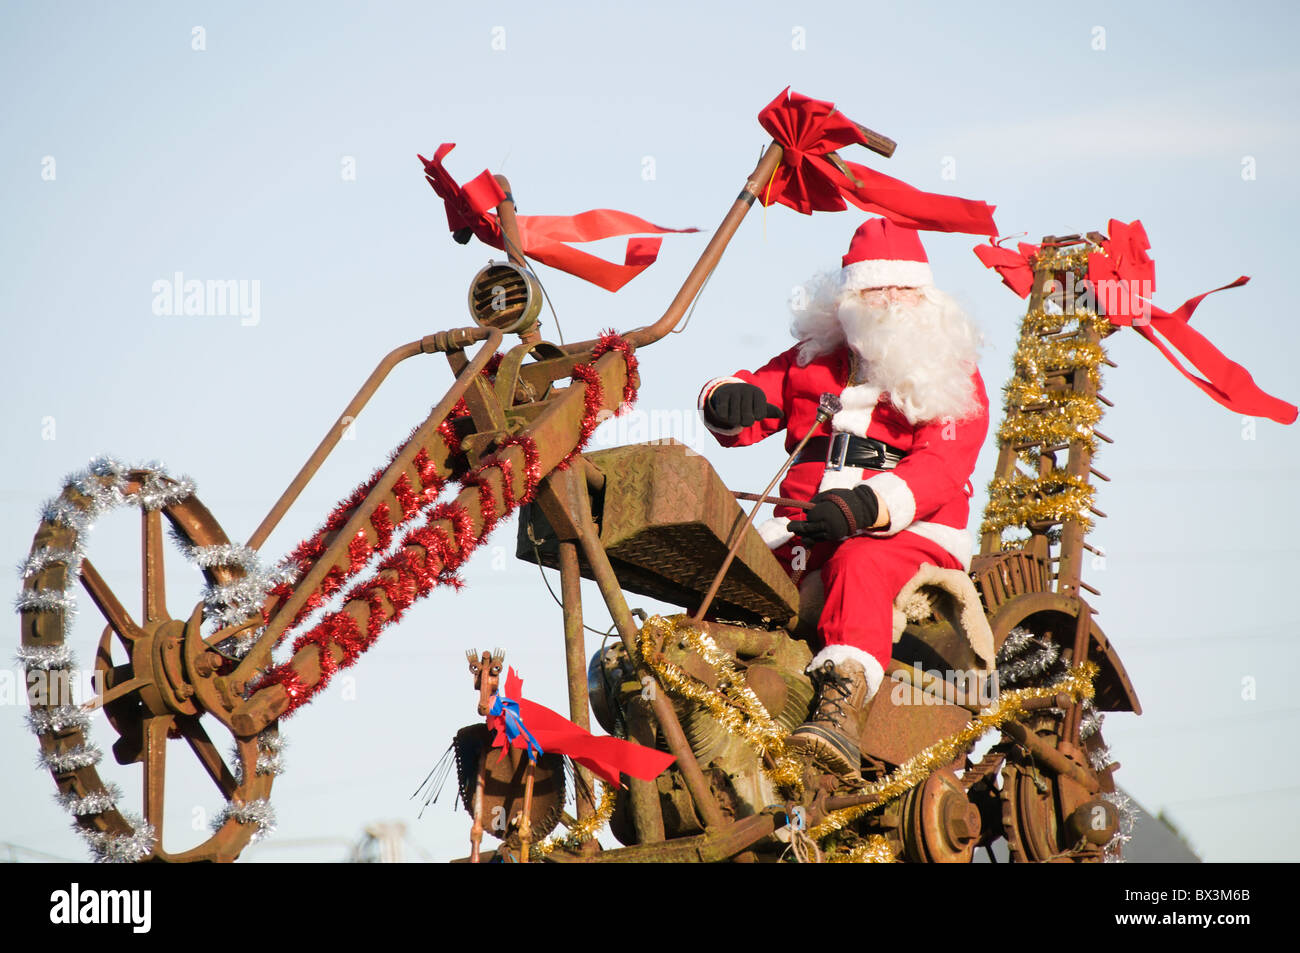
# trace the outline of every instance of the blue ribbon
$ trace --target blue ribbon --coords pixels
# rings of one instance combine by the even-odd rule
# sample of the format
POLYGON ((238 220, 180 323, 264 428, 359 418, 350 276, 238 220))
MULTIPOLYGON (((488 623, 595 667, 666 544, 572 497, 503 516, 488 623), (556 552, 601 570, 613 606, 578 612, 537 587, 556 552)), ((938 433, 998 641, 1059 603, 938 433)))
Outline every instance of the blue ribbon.
POLYGON ((502 718, 507 740, 512 746, 514 740, 522 734, 525 738, 530 761, 534 761, 545 752, 523 722, 518 702, 499 692, 494 696, 489 712, 489 716, 502 718))

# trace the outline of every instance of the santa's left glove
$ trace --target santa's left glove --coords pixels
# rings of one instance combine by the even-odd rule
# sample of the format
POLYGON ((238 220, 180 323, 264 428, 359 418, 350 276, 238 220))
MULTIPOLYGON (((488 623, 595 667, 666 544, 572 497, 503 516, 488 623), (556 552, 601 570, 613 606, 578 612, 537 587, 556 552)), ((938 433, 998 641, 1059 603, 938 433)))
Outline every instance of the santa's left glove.
POLYGON ((878 501, 873 491, 866 484, 850 489, 833 489, 817 494, 811 501, 813 505, 807 512, 806 518, 801 521, 791 520, 788 527, 790 531, 811 542, 838 541, 869 528, 876 522, 878 515, 878 501))

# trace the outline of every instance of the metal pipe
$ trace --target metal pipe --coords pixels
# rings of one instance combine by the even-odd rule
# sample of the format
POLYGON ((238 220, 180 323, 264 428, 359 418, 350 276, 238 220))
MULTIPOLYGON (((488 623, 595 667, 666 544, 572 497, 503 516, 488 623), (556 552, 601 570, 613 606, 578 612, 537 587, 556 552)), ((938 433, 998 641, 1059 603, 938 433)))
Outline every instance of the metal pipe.
MULTIPOLYGON (((650 781, 629 777, 629 797, 633 824, 640 844, 663 842, 666 837, 660 800, 656 781, 650 781)), ((654 722, 651 711, 639 696, 634 695, 626 704, 628 738, 643 746, 653 748, 657 740, 654 722)))
POLYGON ((339 441, 346 428, 358 415, 394 367, 400 362, 422 353, 421 341, 415 341, 396 348, 383 358, 321 441, 317 447, 245 544, 252 549, 259 549, 339 441))
POLYGON ((1090 793, 1094 794, 1100 792, 1100 785, 1097 778, 1054 748, 1044 742, 1031 732, 1020 722, 1011 721, 1001 726, 1004 733, 1030 752, 1033 757, 1060 775, 1067 776, 1081 785, 1090 793))
MULTIPOLYGON (((513 192, 508 179, 504 175, 497 174, 493 177, 507 197, 499 204, 496 209, 508 259, 518 267, 526 269, 530 267, 524 255, 522 236, 519 231, 513 192)), ((527 344, 535 344, 541 340, 540 332, 535 324, 520 334, 521 341, 527 344)))
POLYGON ((764 500, 795 460, 813 435, 838 409, 839 402, 830 395, 823 394, 817 415, 813 423, 764 490, 758 496, 758 500, 743 521, 738 520, 733 526, 729 538, 728 550, 725 557, 701 603, 691 617, 692 621, 701 621, 716 595, 744 536, 744 529, 750 524, 764 500), (833 399, 835 410, 831 409, 833 399))
MULTIPOLYGON (((616 576, 597 535, 582 481, 574 480, 569 485, 579 488, 576 513, 581 545, 595 579, 630 657, 638 659, 637 629, 616 576)), ((655 679, 656 688, 650 700, 652 709, 670 751, 675 757, 697 809, 707 826, 720 826, 725 820, 713 796, 665 692, 655 679)), ((642 663, 638 668, 638 678, 655 677, 642 663)))
POLYGON ((699 292, 709 275, 716 266, 739 225, 781 162, 784 149, 774 141, 767 148, 736 199, 664 314, 654 324, 634 330, 624 335, 625 339, 636 348, 658 341, 675 327, 699 292))
POLYGON ((322 581, 329 570, 344 552, 356 533, 366 526, 373 511, 374 503, 390 492, 397 479, 411 464, 423 441, 452 410, 462 395, 499 347, 503 334, 499 329, 490 329, 484 346, 457 378, 448 392, 405 446, 335 538, 328 550, 316 561, 304 579, 296 585, 289 599, 275 611, 264 633, 246 659, 251 659, 262 646, 270 646, 322 581))
POLYGON ((382 359, 309 458, 247 542, 249 548, 258 549, 266 540, 341 438, 346 426, 343 421, 356 418, 394 367, 399 363, 420 353, 430 353, 463 348, 488 338, 488 331, 476 326, 435 333, 397 348, 382 359))
MULTIPOLYGON (((581 580, 576 543, 565 540, 558 543, 564 625, 565 653, 569 695, 570 720, 585 730, 590 730, 589 707, 581 594, 581 580)), ((584 766, 576 765, 576 774, 581 779, 576 796, 578 818, 583 821, 594 813, 594 805, 591 798, 592 775, 584 766)))

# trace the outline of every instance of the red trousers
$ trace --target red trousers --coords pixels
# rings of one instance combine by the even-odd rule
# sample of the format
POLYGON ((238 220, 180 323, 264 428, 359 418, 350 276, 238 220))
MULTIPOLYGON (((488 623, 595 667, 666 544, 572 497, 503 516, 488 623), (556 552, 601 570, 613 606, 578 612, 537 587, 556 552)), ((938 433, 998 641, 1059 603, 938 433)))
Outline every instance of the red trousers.
MULTIPOLYGON (((807 564, 797 578, 820 567, 826 599, 817 629, 823 645, 846 645, 863 650, 875 658, 883 669, 891 660, 893 640, 893 605, 896 596, 925 563, 948 569, 962 569, 961 562, 936 543, 913 533, 903 531, 891 537, 853 537, 838 543, 819 543, 806 553, 807 564)), ((782 561, 798 570, 796 546, 801 542, 797 539, 775 551, 782 561)))

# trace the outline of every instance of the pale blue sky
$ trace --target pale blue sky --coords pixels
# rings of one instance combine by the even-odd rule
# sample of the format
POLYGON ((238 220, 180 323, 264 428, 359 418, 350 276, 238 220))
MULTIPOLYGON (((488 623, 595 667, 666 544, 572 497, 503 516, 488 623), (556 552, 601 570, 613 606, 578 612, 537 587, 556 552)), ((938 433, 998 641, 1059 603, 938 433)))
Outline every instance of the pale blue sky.
MULTIPOLYGON (((488 250, 454 245, 414 155, 456 141, 448 166, 462 180, 488 167, 510 175, 524 213, 565 213, 607 205, 705 234, 666 237, 660 262, 616 296, 545 269, 541 273, 570 340, 609 325, 625 329, 658 317, 750 170, 765 140, 754 116, 784 85, 825 100, 901 143, 894 159, 852 155, 920 187, 994 202, 1002 230, 1038 236, 1104 227, 1110 216, 1147 224, 1163 307, 1247 273, 1253 283, 1207 301, 1194 323, 1266 389, 1296 402, 1300 334, 1291 315, 1300 75, 1290 53, 1297 22, 1290 4, 1148 4, 802 4, 761 3, 724 11, 699 4, 609 5, 250 4, 7 4, 0 16, 0 256, 2 440, 9 463, 0 486, 0 529, 10 564, 25 556, 41 502, 94 453, 159 460, 196 478, 201 496, 234 538, 246 538, 373 364, 395 345, 465 322, 464 291, 488 250), (179 271, 191 278, 259 281, 261 318, 155 316, 152 284, 179 271), (346 156, 355 160, 355 182, 340 176, 346 156)), ((1113 716, 1105 727, 1126 787, 1151 810, 1165 809, 1207 860, 1291 860, 1300 845, 1288 808, 1300 790, 1300 770, 1281 744, 1300 728, 1293 676, 1300 656, 1288 598, 1298 566, 1300 451, 1296 430, 1261 421, 1247 441, 1243 421, 1183 380, 1149 344, 1126 331, 1114 337, 1106 393, 1117 403, 1101 427, 1117 441, 1100 455, 1103 565, 1088 568, 1104 627, 1126 662, 1147 714, 1113 716), (1255 700, 1242 700, 1244 678, 1255 678, 1255 700)), ((438 806, 417 823, 409 795, 474 708, 462 650, 499 643, 525 675, 528 696, 564 710, 560 616, 531 567, 513 560, 513 522, 469 566, 466 590, 426 601, 354 668, 354 700, 338 686, 286 724, 288 772, 274 787, 281 834, 248 859, 336 859, 339 848, 292 846, 304 838, 354 839, 367 821, 397 818, 438 859, 465 853, 469 819, 438 806)), ((836 265, 860 215, 802 216, 777 208, 752 212, 706 291, 689 330, 642 352, 644 410, 670 416, 691 408, 703 379, 763 362, 788 345, 786 296, 812 272, 836 265)), ((398 372, 264 550, 273 559, 289 548, 417 422, 447 387, 446 365, 431 359, 398 372)), ((7 766, 0 839, 66 857, 84 857, 15 705, 0 706, 0 755, 7 766)), ((1022 305, 976 262, 969 236, 926 237, 937 281, 960 298, 988 335, 982 370, 993 391, 1005 380, 1022 305)), ((707 453, 729 486, 759 490, 781 461, 778 446, 707 453)), ((135 526, 122 515, 98 527, 89 552, 102 570, 130 576, 135 526)), ((168 823, 180 828, 215 803, 201 779, 177 789, 168 823)), ((172 611, 187 612, 198 591, 179 567, 171 575, 172 611)), ((78 637, 87 660, 98 632, 87 604, 78 637)), ((587 595, 589 625, 609 624, 594 590, 587 595)), ((994 463, 991 443, 973 480, 981 493, 994 463)), ((105 771, 130 791, 136 771, 105 771)))

